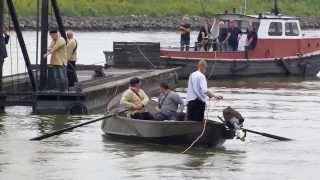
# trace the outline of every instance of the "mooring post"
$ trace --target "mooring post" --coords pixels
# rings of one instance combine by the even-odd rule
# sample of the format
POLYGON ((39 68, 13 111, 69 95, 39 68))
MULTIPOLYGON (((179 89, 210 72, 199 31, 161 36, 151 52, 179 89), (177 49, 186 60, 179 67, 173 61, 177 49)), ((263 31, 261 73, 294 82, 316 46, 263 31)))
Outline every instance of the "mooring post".
MULTIPOLYGON (((4 25, 4 20, 3 16, 4 8, 4 0, 0 0, 0 93, 2 90, 2 85, 3 71, 3 67, 4 59, 5 59, 7 55, 6 50, 5 43, 3 35, 4 25)), ((5 109, 4 110, 4 106, 0 105, 0 113, 3 113, 5 109)), ((0 96, 0 101, 3 102, 4 98, 5 97, 0 96)))
POLYGON ((44 90, 46 88, 47 76, 47 58, 48 57, 44 56, 47 52, 48 40, 48 14, 49 4, 48 0, 42 0, 41 22, 41 48, 40 55, 41 59, 40 70, 40 84, 39 88, 40 90, 44 90))

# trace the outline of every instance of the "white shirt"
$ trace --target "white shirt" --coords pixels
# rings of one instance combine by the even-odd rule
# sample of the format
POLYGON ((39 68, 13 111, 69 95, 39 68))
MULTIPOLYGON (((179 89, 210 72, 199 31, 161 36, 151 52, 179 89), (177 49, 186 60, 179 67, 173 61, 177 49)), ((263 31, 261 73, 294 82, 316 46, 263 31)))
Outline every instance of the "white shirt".
POLYGON ((207 91, 208 93, 207 85, 207 81, 205 75, 199 71, 195 71, 189 76, 187 93, 187 97, 186 99, 188 102, 194 100, 198 98, 199 99, 204 102, 206 102, 207 98, 207 91))

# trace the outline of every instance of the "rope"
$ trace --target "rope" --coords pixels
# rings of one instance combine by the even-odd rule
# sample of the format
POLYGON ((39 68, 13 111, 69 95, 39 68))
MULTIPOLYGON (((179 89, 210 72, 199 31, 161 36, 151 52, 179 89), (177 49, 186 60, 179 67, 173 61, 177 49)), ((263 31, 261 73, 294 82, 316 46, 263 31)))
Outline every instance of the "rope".
POLYGON ((19 44, 17 36, 16 37, 16 72, 19 76, 19 53, 18 42, 19 44))
MULTIPOLYGON (((37 0, 37 18, 36 22, 37 20, 36 29, 36 65, 40 64, 39 63, 39 35, 40 19, 40 0, 37 0)), ((38 78, 38 70, 36 67, 36 82, 38 78)))
MULTIPOLYGON (((209 119, 208 111, 205 111, 206 115, 206 117, 204 121, 203 128, 203 129, 200 135, 193 141, 189 147, 182 152, 182 154, 186 153, 188 150, 192 148, 195 143, 199 141, 200 138, 204 135, 208 119, 209 119)), ((209 98, 209 102, 207 106, 207 103, 205 109, 207 110, 210 105, 211 100, 209 98)))
MULTIPOLYGON (((117 94, 118 92, 119 85, 116 86, 116 88, 113 94, 113 98, 109 101, 109 103, 106 104, 107 107, 106 108, 107 111, 108 113, 110 111, 110 109, 108 109, 108 104, 113 100, 114 97, 116 97, 117 94)), ((109 108, 110 108, 110 107, 109 108)))
POLYGON ((10 65, 11 77, 12 87, 14 86, 13 71, 13 63, 12 65, 13 60, 12 53, 13 55, 12 50, 12 39, 11 35, 10 26, 11 22, 9 17, 8 29, 9 33, 9 45, 10 61, 10 65))
POLYGON ((151 64, 154 69, 156 69, 156 66, 148 59, 150 58, 147 58, 138 45, 137 48, 139 52, 144 58, 147 62, 151 64))

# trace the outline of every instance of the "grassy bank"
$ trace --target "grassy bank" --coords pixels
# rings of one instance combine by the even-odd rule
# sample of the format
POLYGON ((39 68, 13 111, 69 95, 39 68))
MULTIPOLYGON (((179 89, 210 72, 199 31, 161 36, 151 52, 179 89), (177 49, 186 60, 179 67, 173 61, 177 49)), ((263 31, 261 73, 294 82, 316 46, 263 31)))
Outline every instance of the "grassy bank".
MULTIPOLYGON (((201 7, 201 1, 203 3, 206 14, 211 15, 222 12, 226 9, 232 9, 234 6, 240 12, 244 4, 244 0, 57 0, 63 15, 70 16, 110 16, 133 15, 162 16, 178 16, 186 14, 191 15, 204 15, 203 10, 201 7)), ((280 9, 283 14, 306 16, 320 16, 320 5, 319 0, 278 0, 280 9)), ((262 12, 270 11, 273 5, 273 0, 247 0, 247 14, 255 14, 262 12)), ((36 4, 37 0, 14 0, 18 14, 21 15, 36 15, 36 4)))

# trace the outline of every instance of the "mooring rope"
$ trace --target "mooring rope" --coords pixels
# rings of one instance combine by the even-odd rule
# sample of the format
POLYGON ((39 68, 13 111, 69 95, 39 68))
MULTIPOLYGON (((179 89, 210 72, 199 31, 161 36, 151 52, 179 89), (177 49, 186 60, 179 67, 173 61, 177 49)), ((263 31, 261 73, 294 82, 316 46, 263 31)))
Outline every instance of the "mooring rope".
POLYGON ((151 64, 154 69, 158 68, 153 64, 149 58, 145 56, 145 55, 142 51, 138 45, 137 46, 136 45, 137 49, 139 52, 144 58, 147 62, 151 64))

